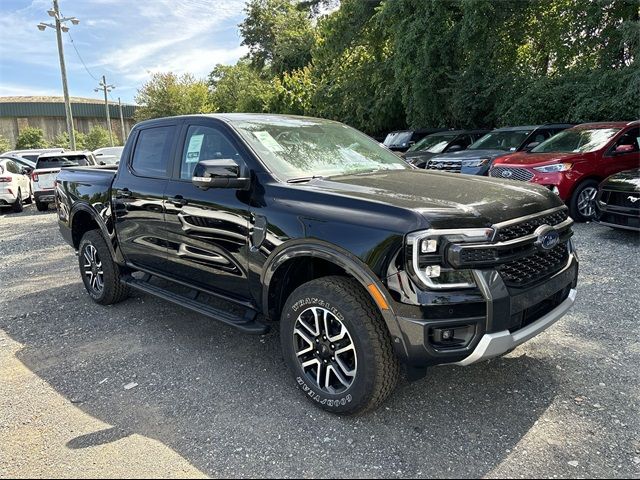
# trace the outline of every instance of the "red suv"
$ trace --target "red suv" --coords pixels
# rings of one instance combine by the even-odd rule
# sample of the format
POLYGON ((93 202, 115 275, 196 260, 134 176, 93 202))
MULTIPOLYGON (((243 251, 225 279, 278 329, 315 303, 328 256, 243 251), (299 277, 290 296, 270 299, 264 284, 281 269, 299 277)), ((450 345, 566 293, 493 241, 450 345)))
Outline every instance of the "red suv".
POLYGON ((640 120, 630 122, 619 122, 582 124, 563 131, 545 141, 530 151, 511 154, 496 159, 489 173, 492 177, 533 182, 545 186, 557 194, 569 207, 571 216, 577 221, 585 221, 593 218, 595 214, 595 200, 599 183, 610 175, 625 170, 636 168, 640 165, 640 120))

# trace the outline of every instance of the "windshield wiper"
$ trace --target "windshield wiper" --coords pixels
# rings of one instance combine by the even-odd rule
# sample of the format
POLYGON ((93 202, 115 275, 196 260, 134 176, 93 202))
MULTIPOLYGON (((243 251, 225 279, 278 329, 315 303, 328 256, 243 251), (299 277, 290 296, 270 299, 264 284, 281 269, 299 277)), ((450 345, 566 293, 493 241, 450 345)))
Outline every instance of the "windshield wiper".
POLYGON ((287 183, 302 183, 310 181, 316 179, 321 179, 324 177, 320 176, 310 176, 308 177, 304 177, 294 178, 287 180, 287 183))

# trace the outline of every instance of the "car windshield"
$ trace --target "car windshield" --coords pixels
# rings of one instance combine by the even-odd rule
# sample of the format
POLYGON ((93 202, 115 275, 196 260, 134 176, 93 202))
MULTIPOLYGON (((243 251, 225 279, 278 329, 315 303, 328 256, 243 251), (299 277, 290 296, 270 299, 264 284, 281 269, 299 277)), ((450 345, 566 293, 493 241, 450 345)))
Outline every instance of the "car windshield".
POLYGON ((67 155, 69 156, 55 157, 49 157, 39 158, 36 165, 36 169, 47 169, 67 167, 74 166, 86 166, 90 164, 86 156, 84 155, 67 155))
POLYGON ((395 146, 406 145, 411 139, 412 135, 412 131, 401 131, 397 132, 393 132, 389 133, 383 142, 385 146, 395 146))
POLYGON ((620 129, 614 128, 601 128, 599 129, 575 129, 565 130, 550 138, 531 150, 534 153, 568 152, 583 153, 594 151, 604 147, 607 143, 620 129))
POLYGON ((509 130, 507 131, 496 131, 488 133, 471 145, 468 149, 470 150, 491 149, 495 149, 507 151, 516 151, 522 144, 531 132, 531 130, 509 130))
POLYGON ((371 138, 352 128, 337 122, 308 118, 276 117, 265 119, 231 121, 232 124, 257 153, 269 169, 285 180, 302 180, 314 177, 321 177, 372 172, 382 170, 401 170, 410 168, 404 161, 371 138))
POLYGON ((108 156, 115 156, 120 157, 123 151, 124 147, 105 147, 107 148, 102 148, 95 151, 94 152, 95 155, 108 156))
POLYGON ((451 141, 455 139, 457 135, 432 134, 425 137, 410 148, 409 151, 424 151, 436 154, 438 153, 442 153, 446 147, 451 141))

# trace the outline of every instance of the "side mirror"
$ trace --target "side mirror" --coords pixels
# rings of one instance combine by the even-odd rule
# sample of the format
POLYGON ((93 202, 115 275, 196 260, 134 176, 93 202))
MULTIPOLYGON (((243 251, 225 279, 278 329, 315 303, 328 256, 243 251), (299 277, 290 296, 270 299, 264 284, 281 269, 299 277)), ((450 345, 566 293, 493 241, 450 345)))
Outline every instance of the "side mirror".
POLYGON ((32 171, 33 170, 29 167, 25 167, 27 166, 20 168, 20 173, 23 175, 30 175, 32 171))
POLYGON ((635 150, 634 145, 626 144, 622 144, 624 145, 619 145, 615 148, 614 153, 619 154, 629 153, 634 151, 635 150))
POLYGON ((447 149, 447 152, 455 152, 463 150, 461 145, 453 145, 447 149))
POLYGON ((536 147, 541 143, 539 142, 532 142, 528 144, 527 144, 525 148, 525 151, 529 151, 536 147))
POLYGON ((199 161, 194 170, 192 178, 192 183, 199 188, 203 189, 214 188, 223 188, 248 189, 250 184, 250 179, 241 176, 241 168, 233 159, 214 159, 210 160, 203 160, 199 161))

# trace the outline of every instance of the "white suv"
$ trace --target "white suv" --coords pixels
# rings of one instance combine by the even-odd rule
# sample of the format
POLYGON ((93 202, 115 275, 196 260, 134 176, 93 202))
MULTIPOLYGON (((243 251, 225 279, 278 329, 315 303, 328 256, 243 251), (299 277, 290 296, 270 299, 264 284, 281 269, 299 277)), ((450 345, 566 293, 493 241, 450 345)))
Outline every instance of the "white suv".
POLYGON ((13 159, 0 157, 0 207, 5 207, 10 206, 14 212, 21 212, 23 209, 23 203, 30 203, 32 202, 29 176, 26 173, 25 167, 18 165, 13 159))

